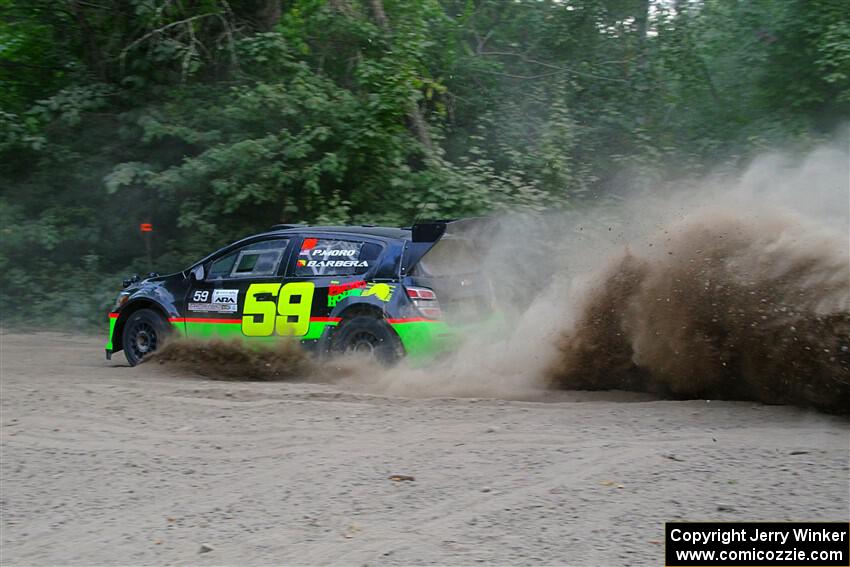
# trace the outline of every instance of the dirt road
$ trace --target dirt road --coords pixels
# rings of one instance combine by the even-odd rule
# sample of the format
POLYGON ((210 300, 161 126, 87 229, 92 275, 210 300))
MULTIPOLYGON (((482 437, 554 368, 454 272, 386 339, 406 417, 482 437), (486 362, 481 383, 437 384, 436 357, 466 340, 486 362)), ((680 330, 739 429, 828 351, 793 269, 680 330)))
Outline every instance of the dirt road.
POLYGON ((482 399, 409 399, 371 395, 359 389, 318 384, 216 382, 173 373, 157 365, 126 368, 122 360, 103 361, 102 339, 53 334, 0 335, 2 364, 2 565, 326 564, 486 564, 661 565, 664 520, 848 520, 849 421, 793 408, 711 401, 669 402, 616 394, 564 393, 545 403, 482 399), (392 481, 392 474, 412 475, 415 481, 392 481), (213 551, 198 553, 204 543, 213 551))

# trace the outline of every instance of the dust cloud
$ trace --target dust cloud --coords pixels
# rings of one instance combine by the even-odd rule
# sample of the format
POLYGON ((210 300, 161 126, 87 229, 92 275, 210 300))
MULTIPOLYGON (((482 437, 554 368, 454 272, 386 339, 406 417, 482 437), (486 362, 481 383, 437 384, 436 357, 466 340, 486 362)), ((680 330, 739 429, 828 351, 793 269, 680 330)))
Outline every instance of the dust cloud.
POLYGON ((389 394, 545 398, 557 389, 646 391, 661 397, 733 399, 812 406, 831 412, 850 413, 850 248, 848 244, 850 177, 846 147, 826 146, 802 158, 779 154, 764 155, 740 175, 715 175, 708 179, 628 191, 618 202, 570 214, 504 219, 486 263, 491 278, 497 285, 511 332, 507 338, 471 337, 453 357, 424 370, 396 369, 373 378, 372 386, 389 394))
POLYGON ((597 287, 585 297, 580 317, 560 338, 559 356, 547 371, 553 386, 572 389, 623 389, 647 391, 666 397, 736 399, 808 405, 831 411, 850 411, 850 265, 841 241, 798 218, 774 211, 747 218, 733 210, 708 211, 669 228, 655 239, 652 253, 627 252, 611 263, 597 287))
POLYGON ((385 370, 363 361, 337 361, 322 368, 296 355, 294 369, 286 367, 294 353, 242 356, 238 345, 168 349, 155 359, 195 369, 205 363, 212 374, 269 378, 311 377, 381 394, 430 397, 459 396, 546 399, 559 389, 646 391, 661 397, 734 399, 813 406, 829 412, 850 413, 850 217, 847 147, 825 146, 801 158, 775 153, 758 158, 741 174, 719 173, 701 181, 686 180, 641 188, 627 188, 614 200, 590 210, 536 217, 502 216, 483 265, 494 286, 505 321, 497 332, 466 337, 455 353, 422 368, 406 362, 385 370), (187 353, 202 348, 220 349, 214 363, 187 353))
POLYGON ((289 340, 278 341, 273 345, 250 345, 237 340, 213 340, 207 341, 183 339, 168 341, 163 348, 142 360, 147 364, 161 364, 182 371, 189 371, 211 379, 230 380, 272 380, 305 379, 314 373, 315 365, 309 354, 296 343, 289 340))

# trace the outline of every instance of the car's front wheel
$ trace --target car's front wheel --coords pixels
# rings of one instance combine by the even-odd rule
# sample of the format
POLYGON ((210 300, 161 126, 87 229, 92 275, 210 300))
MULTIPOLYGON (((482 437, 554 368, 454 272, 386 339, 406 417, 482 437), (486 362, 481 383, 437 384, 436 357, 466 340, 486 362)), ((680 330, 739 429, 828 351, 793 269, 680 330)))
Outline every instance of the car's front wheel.
POLYGON ((168 331, 167 321, 158 313, 149 309, 141 309, 132 313, 124 325, 122 337, 122 344, 125 355, 130 365, 135 366, 145 357, 162 346, 168 331))
POLYGON ((399 338, 389 325, 384 321, 375 317, 361 315, 345 320, 333 334, 330 347, 331 352, 336 354, 355 353, 370 356, 382 364, 390 365, 398 361, 403 356, 403 350, 399 338))

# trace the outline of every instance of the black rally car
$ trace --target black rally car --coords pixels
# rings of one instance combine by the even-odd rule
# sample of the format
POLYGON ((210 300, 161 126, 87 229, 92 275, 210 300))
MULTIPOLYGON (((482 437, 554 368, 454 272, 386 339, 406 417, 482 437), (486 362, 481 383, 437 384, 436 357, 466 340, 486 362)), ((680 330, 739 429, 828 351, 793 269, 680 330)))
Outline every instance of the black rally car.
POLYGON ((253 342, 269 342, 290 336, 321 352, 366 351, 383 362, 393 362, 401 356, 426 357, 451 348, 461 334, 474 332, 494 317, 492 287, 481 271, 480 238, 487 223, 479 219, 416 224, 411 229, 364 226, 320 226, 276 225, 272 230, 237 241, 213 253, 180 273, 126 282, 109 317, 109 339, 106 345, 106 357, 123 350, 131 366, 159 347, 169 333, 197 339, 238 337, 253 342))

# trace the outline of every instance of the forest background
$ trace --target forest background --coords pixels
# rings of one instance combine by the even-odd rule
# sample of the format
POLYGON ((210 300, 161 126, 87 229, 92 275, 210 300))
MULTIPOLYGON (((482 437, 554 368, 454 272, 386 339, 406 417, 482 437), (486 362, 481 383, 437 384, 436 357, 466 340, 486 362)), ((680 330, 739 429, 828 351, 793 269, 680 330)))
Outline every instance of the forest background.
POLYGON ((415 220, 517 212, 573 211, 615 204, 625 186, 650 188, 683 179, 742 168, 757 154, 771 148, 807 149, 831 137, 850 116, 850 8, 841 0, 0 0, 0 302, 6 326, 100 327, 123 277, 150 270, 139 223, 153 223, 152 267, 162 273, 178 270, 223 244, 281 222, 409 225, 415 220))

